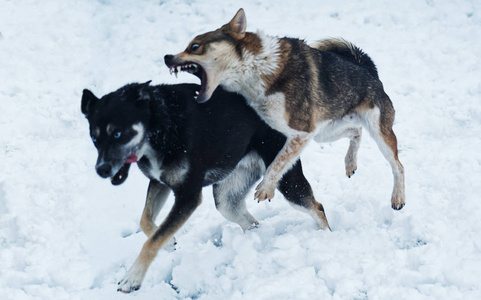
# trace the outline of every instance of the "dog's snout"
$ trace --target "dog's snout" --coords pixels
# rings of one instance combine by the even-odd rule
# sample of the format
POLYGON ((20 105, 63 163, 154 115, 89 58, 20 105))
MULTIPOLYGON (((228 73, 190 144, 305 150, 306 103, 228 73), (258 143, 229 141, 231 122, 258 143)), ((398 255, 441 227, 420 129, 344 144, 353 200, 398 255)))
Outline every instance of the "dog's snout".
POLYGON ((172 65, 174 59, 174 55, 165 55, 164 58, 165 64, 168 66, 172 65))
POLYGON ((112 169, 111 165, 107 163, 104 163, 96 167, 96 170, 99 176, 103 177, 101 178, 106 178, 111 176, 112 169))

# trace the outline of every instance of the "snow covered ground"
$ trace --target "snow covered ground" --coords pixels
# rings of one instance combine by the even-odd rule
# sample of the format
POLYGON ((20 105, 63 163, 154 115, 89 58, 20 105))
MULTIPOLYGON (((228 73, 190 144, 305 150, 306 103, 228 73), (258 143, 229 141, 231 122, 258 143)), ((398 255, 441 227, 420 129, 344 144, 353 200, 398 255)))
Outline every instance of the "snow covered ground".
POLYGON ((83 1, 0 0, 0 299, 13 299, 175 299, 481 299, 481 138, 481 3, 477 0, 336 1, 318 0, 292 1, 203 1, 199 0, 83 1), (342 36, 364 49, 375 61, 386 90, 393 101, 397 114, 394 128, 399 140, 400 158, 406 169, 407 206, 397 213, 390 208, 392 181, 391 169, 367 133, 363 137, 356 176, 345 178, 343 162, 348 140, 320 146, 312 142, 302 156, 305 172, 313 187, 317 199, 324 204, 333 232, 316 231, 313 220, 303 213, 292 209, 278 193, 271 203, 255 203, 252 192, 247 199, 249 210, 261 223, 260 228, 244 234, 238 226, 225 220, 215 209, 210 188, 204 189, 204 202, 177 235, 177 251, 161 251, 148 272, 141 290, 129 296, 116 293, 117 284, 136 257, 145 238, 138 228, 148 180, 134 167, 125 185, 115 187, 94 172, 96 152, 89 138, 87 122, 80 112, 81 91, 87 87, 100 96, 128 83, 151 80, 155 83, 198 82, 192 75, 170 76, 162 61, 165 54, 181 52, 196 34, 217 28, 230 20, 241 5, 246 11, 249 30, 305 38, 309 43, 321 38, 342 36))

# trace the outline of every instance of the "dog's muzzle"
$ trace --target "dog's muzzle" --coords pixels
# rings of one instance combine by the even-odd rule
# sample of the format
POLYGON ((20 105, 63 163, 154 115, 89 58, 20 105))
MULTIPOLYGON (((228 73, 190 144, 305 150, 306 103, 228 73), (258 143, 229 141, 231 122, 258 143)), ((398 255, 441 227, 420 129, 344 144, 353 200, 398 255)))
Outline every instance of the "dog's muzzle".
POLYGON ((164 57, 164 61, 167 66, 169 67, 173 65, 174 63, 174 55, 165 55, 164 57))
POLYGON ((103 164, 96 166, 96 170, 99 176, 100 176, 103 178, 107 178, 112 176, 112 166, 108 163, 103 163, 103 164))

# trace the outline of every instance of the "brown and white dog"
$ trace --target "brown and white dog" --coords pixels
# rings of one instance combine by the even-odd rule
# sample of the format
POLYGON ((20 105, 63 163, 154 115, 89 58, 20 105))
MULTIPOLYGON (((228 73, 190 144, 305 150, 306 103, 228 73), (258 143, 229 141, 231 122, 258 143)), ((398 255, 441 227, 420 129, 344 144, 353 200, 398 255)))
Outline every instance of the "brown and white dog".
POLYGON ((254 33, 246 32, 246 17, 243 9, 240 9, 232 20, 217 30, 197 36, 190 43, 185 51, 176 55, 165 55, 165 61, 171 72, 186 71, 192 73, 201 79, 201 89, 197 98, 198 103, 208 101, 215 89, 220 85, 228 90, 242 94, 256 111, 269 125, 287 136, 286 143, 266 172, 263 181, 258 185, 255 197, 259 200, 272 199, 279 179, 294 163, 310 140, 314 139, 318 142, 329 142, 344 137, 350 138, 350 148, 346 157, 346 175, 351 176, 357 168, 357 153, 361 137, 362 127, 366 128, 377 143, 382 153, 391 165, 394 178, 394 185, 391 202, 392 208, 397 210, 402 209, 405 203, 404 168, 398 158, 397 140, 392 128, 394 117, 394 108, 379 79, 376 67, 368 55, 351 43, 341 39, 328 39, 309 46, 303 40, 268 36, 260 32, 254 33))

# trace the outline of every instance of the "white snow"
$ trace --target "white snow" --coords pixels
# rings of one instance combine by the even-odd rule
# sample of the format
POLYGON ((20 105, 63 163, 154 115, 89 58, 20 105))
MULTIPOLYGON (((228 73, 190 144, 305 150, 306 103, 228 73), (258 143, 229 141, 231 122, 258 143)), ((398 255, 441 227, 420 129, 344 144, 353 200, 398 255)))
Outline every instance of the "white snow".
MULTIPOLYGON (((0 299, 122 299, 130 296, 151 299, 481 299, 481 182, 479 178, 481 169, 481 2, 476 0, 336 1, 203 1, 199 0, 79 1, 1 0, 0 8, 0 299), (148 272, 141 289, 132 295, 122 295, 116 292, 118 282, 135 259, 146 237, 138 229, 148 181, 136 168, 132 168, 127 182, 116 188, 96 175, 94 168, 97 153, 89 138, 87 122, 80 111, 81 92, 86 87, 101 96, 127 83, 153 80, 153 84, 189 82, 199 82, 191 75, 170 76, 163 62, 163 55, 182 51, 195 35, 220 27, 234 16, 240 5, 246 10, 248 31, 262 30, 268 34, 303 38, 310 43, 326 37, 343 37, 364 49, 377 64, 381 79, 396 108, 395 131, 399 139, 400 157, 406 171, 406 207, 398 212, 391 209, 392 174, 389 165, 365 130, 358 159, 358 172, 350 179, 345 177, 344 158, 348 140, 321 145, 312 142, 302 156, 305 172, 319 201, 323 203, 333 232, 316 231, 314 222, 308 215, 291 208, 278 192, 272 202, 256 204, 250 192, 247 202, 250 211, 262 223, 259 228, 245 233, 236 225, 225 220, 215 209, 210 188, 204 189, 204 202, 177 235, 177 249, 172 252, 161 250, 148 272)), ((172 202, 171 197, 158 221, 164 216, 172 202)))

